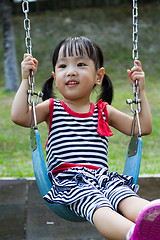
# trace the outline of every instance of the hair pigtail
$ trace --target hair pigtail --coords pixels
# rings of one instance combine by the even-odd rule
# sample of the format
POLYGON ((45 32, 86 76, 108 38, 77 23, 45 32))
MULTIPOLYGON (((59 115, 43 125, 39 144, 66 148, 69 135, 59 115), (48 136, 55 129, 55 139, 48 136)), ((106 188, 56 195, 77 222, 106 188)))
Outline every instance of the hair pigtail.
POLYGON ((108 103, 109 104, 111 104, 113 97, 113 86, 111 81, 109 77, 107 76, 109 75, 104 74, 104 76, 101 87, 101 93, 99 95, 98 100, 102 99, 102 101, 104 101, 108 103))
POLYGON ((55 98, 55 95, 53 89, 53 81, 54 79, 52 75, 46 80, 46 81, 43 86, 42 90, 43 94, 42 100, 44 101, 50 98, 55 98))

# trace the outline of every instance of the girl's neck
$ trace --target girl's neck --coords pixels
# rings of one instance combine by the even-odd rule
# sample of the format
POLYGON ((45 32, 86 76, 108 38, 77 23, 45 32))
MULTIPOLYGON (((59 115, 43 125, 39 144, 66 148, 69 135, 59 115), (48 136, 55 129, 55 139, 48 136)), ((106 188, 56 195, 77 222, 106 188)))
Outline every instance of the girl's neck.
POLYGON ((73 111, 79 113, 88 113, 90 110, 91 102, 90 104, 90 99, 86 100, 80 100, 80 101, 78 100, 74 101, 76 100, 72 100, 64 99, 64 103, 73 111))

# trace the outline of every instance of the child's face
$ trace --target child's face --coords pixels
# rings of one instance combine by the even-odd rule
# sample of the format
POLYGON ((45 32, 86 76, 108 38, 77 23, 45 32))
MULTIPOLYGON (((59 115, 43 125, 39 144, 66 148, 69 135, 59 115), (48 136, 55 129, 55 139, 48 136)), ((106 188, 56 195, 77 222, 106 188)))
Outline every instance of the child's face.
POLYGON ((82 56, 77 56, 76 54, 72 56, 68 56, 68 54, 67 53, 65 58, 63 52, 63 46, 62 46, 59 52, 59 54, 57 62, 55 68, 55 76, 54 76, 57 88, 64 97, 66 99, 72 99, 76 100, 84 98, 89 98, 93 88, 95 84, 99 85, 101 82, 99 79, 99 70, 96 70, 94 62, 85 54, 82 56))

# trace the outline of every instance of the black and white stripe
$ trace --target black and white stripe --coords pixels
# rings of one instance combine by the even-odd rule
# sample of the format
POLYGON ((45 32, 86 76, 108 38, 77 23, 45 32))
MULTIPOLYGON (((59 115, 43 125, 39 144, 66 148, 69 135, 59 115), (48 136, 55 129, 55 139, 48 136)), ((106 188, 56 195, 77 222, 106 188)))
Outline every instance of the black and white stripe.
POLYGON ((116 211, 117 211, 118 205, 120 201, 128 197, 134 196, 138 197, 136 193, 132 191, 129 187, 125 186, 118 186, 113 190, 109 189, 105 189, 105 191, 103 191, 103 195, 101 192, 93 194, 92 195, 92 190, 90 195, 80 199, 74 202, 69 205, 67 205, 68 208, 79 216, 86 219, 87 220, 93 225, 94 225, 93 220, 93 215, 95 211, 99 208, 104 207, 108 207, 116 211))
POLYGON ((47 162, 48 170, 50 171, 59 166, 60 164, 65 163, 88 164, 100 167, 100 168, 104 167, 108 167, 107 159, 108 143, 107 137, 101 136, 97 133, 98 117, 98 109, 95 104, 95 109, 92 116, 85 118, 77 117, 73 116, 66 111, 62 105, 59 100, 54 100, 54 105, 52 122, 47 144, 46 147, 47 158, 47 162))

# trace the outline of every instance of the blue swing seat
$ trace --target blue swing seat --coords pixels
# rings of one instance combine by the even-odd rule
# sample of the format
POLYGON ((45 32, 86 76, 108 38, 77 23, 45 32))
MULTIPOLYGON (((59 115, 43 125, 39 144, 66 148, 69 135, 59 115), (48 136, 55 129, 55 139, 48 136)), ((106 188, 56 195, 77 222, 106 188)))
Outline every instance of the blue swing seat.
MULTIPOLYGON (((40 137, 39 131, 38 130, 36 126, 35 128, 31 128, 30 137, 30 142, 32 157, 33 167, 37 185, 38 185, 39 190, 42 197, 50 190, 52 186, 49 178, 47 172, 45 161, 43 155, 40 137)), ((63 205, 59 204, 51 204, 46 201, 45 201, 51 210, 57 215, 69 221, 78 222, 86 221, 83 218, 79 217, 63 205)))
MULTIPOLYGON (((49 178, 47 172, 45 161, 43 155, 40 137, 40 135, 37 127, 33 127, 35 128, 31 128, 30 137, 30 142, 32 157, 33 167, 36 180, 39 190, 42 196, 42 197, 50 190, 52 186, 49 178)), ((126 175, 133 176, 133 183, 137 184, 136 183, 138 178, 141 159, 142 144, 142 140, 141 138, 136 136, 137 137, 132 137, 128 149, 124 171, 125 176, 126 175)), ((52 204, 45 201, 49 207, 54 213, 60 217, 61 217, 66 220, 76 222, 82 222, 86 220, 78 216, 63 205, 59 204, 52 204)))
POLYGON ((132 183, 136 184, 138 179, 140 168, 141 161, 142 149, 142 139, 141 137, 137 135, 132 137, 128 147, 127 154, 126 158, 125 165, 123 173, 125 175, 132 176, 133 178, 132 183))

